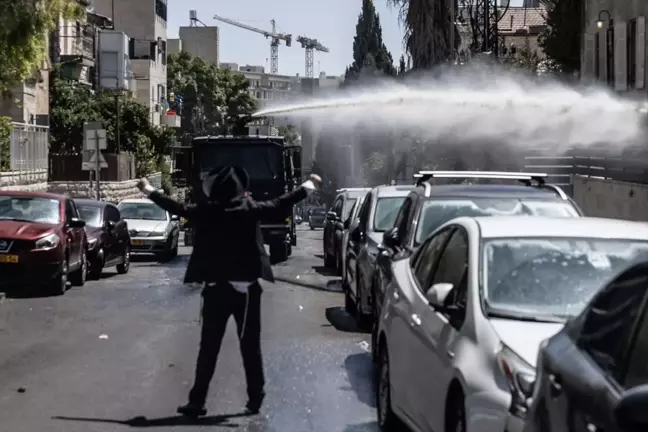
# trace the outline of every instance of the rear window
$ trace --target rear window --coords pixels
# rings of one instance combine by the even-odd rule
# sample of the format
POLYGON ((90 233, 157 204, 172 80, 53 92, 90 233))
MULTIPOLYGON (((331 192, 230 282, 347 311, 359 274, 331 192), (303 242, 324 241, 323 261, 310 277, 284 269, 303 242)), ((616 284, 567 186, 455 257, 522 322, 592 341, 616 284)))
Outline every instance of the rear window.
POLYGON ((578 211, 568 202, 541 201, 500 198, 496 199, 486 198, 470 198, 468 199, 430 200, 424 203, 418 220, 417 231, 415 237, 415 245, 419 244, 431 233, 445 223, 458 217, 507 216, 516 215, 530 215, 550 217, 579 217, 578 211))
POLYGON ((349 217, 354 205, 359 198, 347 198, 344 203, 342 214, 342 220, 346 220, 349 217))
POLYGON ((376 232, 384 232, 393 227, 400 208, 406 197, 390 197, 388 198, 380 198, 377 200, 374 218, 373 230, 376 232))

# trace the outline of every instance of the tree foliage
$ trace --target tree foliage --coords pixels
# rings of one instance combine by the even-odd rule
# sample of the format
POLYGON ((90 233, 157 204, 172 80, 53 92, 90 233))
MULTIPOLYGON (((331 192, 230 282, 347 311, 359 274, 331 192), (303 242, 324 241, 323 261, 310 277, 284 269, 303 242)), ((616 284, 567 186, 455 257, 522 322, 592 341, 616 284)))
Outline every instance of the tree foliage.
MULTIPOLYGON (((412 67, 416 69, 425 69, 444 62, 450 57, 450 34, 451 28, 449 20, 449 2, 445 0, 387 0, 388 4, 398 7, 400 19, 405 28, 404 45, 412 59, 412 67)), ((453 25, 455 33, 455 49, 459 42, 456 26, 453 25)))
POLYGON ((10 117, 0 117, 0 171, 9 171, 11 162, 10 158, 11 156, 11 151, 10 147, 11 143, 11 132, 13 127, 12 122, 10 117))
POLYGON ((580 47, 583 24, 582 19, 581 0, 542 0, 542 4, 546 7, 547 27, 539 39, 539 44, 542 48, 550 63, 562 72, 569 74, 580 70, 580 47))
POLYGON ((393 58, 383 41, 380 19, 372 0, 363 0, 361 13, 360 13, 356 27, 356 33, 353 44, 353 63, 346 69, 345 76, 345 83, 348 84, 362 76, 379 76, 383 75, 392 76, 396 75, 393 58))
POLYGON ((284 137, 285 145, 295 145, 299 144, 301 138, 299 133, 296 127, 292 125, 283 125, 278 128, 278 134, 284 137))
POLYGON ((108 91, 94 92, 88 88, 61 78, 56 70, 50 75, 50 152, 62 154, 79 154, 83 148, 83 126, 85 122, 98 121, 102 122, 107 136, 107 153, 116 153, 117 114, 119 115, 120 127, 120 151, 126 151, 135 154, 137 175, 144 175, 156 170, 161 156, 170 154, 175 139, 175 130, 150 124, 150 113, 147 107, 133 99, 108 91))
POLYGON ((0 66, 0 91, 6 91, 30 77, 42 66, 48 54, 48 43, 49 33, 55 28, 59 18, 81 18, 85 12, 76 0, 0 0, 0 66))
POLYGON ((185 51, 168 55, 167 76, 168 90, 183 99, 182 116, 182 133, 200 133, 223 134, 241 132, 250 120, 252 115, 256 109, 256 101, 248 92, 249 86, 243 74, 225 69, 220 69, 198 57, 193 57, 185 51))

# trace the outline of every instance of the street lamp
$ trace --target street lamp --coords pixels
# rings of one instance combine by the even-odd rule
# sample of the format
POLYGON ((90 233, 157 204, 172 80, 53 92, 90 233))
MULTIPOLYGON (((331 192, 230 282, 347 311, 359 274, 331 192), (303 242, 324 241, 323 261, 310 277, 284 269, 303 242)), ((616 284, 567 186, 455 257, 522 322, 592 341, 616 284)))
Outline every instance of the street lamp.
POLYGON ((598 19, 596 23, 598 29, 602 29, 604 26, 604 22, 601 16, 605 13, 607 14, 608 20, 611 27, 613 24, 613 20, 612 20, 610 12, 607 10, 601 10, 598 15, 598 19))

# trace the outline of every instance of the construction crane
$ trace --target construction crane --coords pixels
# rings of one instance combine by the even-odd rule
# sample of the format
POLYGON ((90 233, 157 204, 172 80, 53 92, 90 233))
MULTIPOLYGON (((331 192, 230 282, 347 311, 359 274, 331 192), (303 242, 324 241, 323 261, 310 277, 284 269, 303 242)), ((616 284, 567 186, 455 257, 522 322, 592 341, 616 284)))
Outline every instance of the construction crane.
POLYGON ((302 36, 298 36, 296 40, 298 41, 305 50, 305 70, 307 78, 313 78, 314 72, 313 74, 314 52, 315 50, 328 53, 329 49, 321 44, 318 40, 302 36))
POLYGON ((273 18, 270 22, 272 26, 272 31, 267 31, 250 26, 230 19, 214 15, 213 19, 238 27, 244 29, 264 35, 267 38, 271 39, 270 47, 271 49, 271 65, 270 69, 272 74, 278 74, 278 62, 279 58, 278 53, 278 49, 281 39, 285 42, 286 46, 290 48, 292 41, 292 34, 277 33, 276 28, 276 23, 273 18))

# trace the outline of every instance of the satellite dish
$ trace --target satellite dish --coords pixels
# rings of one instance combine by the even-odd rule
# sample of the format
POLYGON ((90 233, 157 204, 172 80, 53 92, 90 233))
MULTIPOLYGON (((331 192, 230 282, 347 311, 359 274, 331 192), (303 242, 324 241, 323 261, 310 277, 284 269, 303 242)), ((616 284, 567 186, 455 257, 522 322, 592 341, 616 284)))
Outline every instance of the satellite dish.
POLYGON ((87 5, 85 9, 86 11, 86 12, 90 13, 94 12, 95 6, 94 4, 95 0, 86 0, 87 5))

